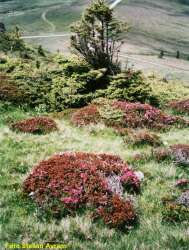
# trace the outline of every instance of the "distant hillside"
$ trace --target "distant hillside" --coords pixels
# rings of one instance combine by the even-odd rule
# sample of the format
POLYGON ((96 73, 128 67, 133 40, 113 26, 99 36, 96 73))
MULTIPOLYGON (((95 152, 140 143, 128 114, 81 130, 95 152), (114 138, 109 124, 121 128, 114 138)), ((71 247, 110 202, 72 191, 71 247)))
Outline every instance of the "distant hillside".
POLYGON ((130 23, 131 27, 131 31, 129 35, 129 39, 134 43, 138 44, 145 45, 154 49, 162 49, 174 51, 178 49, 185 53, 189 53, 189 0, 142 0, 123 0, 122 4, 117 7, 117 12, 122 19, 126 20, 130 23))
MULTIPOLYGON (((189 0, 124 0, 116 8, 116 12, 118 17, 129 22, 131 29, 130 33, 127 38, 131 43, 135 45, 149 48, 149 53, 157 52, 161 49, 169 51, 173 53, 178 50, 187 55, 189 54, 189 0)), ((0 21, 4 22, 10 28, 16 25, 20 26, 22 31, 26 34, 35 34, 61 32, 65 32, 69 31, 69 25, 80 17, 81 13, 90 1, 88 0, 29 0, 16 0, 8 1, 4 0, 0 2, 0 21)), ((114 2, 110 0, 106 2, 114 2)))

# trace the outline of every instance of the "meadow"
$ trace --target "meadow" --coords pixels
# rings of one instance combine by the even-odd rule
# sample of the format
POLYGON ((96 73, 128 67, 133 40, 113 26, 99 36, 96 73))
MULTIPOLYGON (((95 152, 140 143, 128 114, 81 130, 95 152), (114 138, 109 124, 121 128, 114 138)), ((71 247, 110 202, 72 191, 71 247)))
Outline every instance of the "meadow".
MULTIPOLYGON (((182 178, 187 177, 187 173, 183 170, 175 167, 174 165, 167 162, 159 163, 153 160, 145 162, 133 162, 133 169, 142 171, 145 176, 142 186, 142 193, 138 197, 138 203, 140 218, 140 226, 132 230, 127 234, 121 233, 113 229, 109 229, 100 224, 92 223, 90 217, 86 215, 85 216, 67 217, 60 220, 50 219, 41 214, 40 209, 29 199, 24 196, 22 190, 22 183, 34 165, 41 160, 49 158, 53 154, 61 151, 78 151, 116 154, 126 161, 132 159, 133 155, 137 153, 146 153, 151 151, 151 147, 147 146, 142 146, 134 149, 128 145, 124 144, 122 138, 114 133, 112 129, 104 127, 103 124, 94 125, 83 128, 77 128, 70 124, 69 120, 66 116, 60 119, 56 119, 59 130, 55 132, 45 135, 36 135, 17 133, 10 130, 8 125, 10 121, 14 121, 37 115, 35 111, 21 109, 1 103, 0 137, 1 141, 0 157, 1 167, 1 225, 3 230, 1 232, 1 250, 6 242, 21 242, 25 243, 34 242, 62 242, 71 244, 72 249, 145 249, 187 249, 188 245, 188 223, 174 224, 162 223, 162 213, 163 206, 161 200, 162 197, 169 193, 177 178, 182 178)), ((168 132, 160 133, 161 138, 165 145, 171 145, 179 142, 188 144, 189 140, 186 134, 188 134, 188 129, 173 129, 168 132)))

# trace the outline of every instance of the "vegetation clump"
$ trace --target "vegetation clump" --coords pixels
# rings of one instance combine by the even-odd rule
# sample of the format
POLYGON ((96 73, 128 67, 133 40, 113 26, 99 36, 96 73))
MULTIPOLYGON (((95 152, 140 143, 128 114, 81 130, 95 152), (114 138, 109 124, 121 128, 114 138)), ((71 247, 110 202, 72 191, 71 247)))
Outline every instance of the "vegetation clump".
POLYGON ((94 218, 103 218, 104 223, 112 227, 121 228, 133 225, 136 219, 136 214, 133 206, 131 202, 123 199, 122 194, 114 193, 109 178, 116 174, 118 180, 122 185, 125 191, 131 190, 137 193, 140 189, 140 181, 133 170, 129 169, 128 165, 121 160, 120 157, 112 155, 76 152, 66 152, 55 155, 49 159, 41 162, 34 169, 24 183, 24 191, 28 194, 43 208, 48 207, 52 214, 61 214, 59 215, 74 214, 83 209, 92 209, 94 218))
POLYGON ((159 136, 154 133, 152 133, 146 130, 142 129, 143 130, 138 130, 136 131, 132 130, 128 132, 128 133, 124 138, 124 140, 125 142, 134 146, 146 145, 155 146, 160 146, 162 143, 159 136))
POLYGON ((87 114, 89 110, 94 113, 96 118, 95 122, 99 121, 103 121, 109 126, 113 127, 134 128, 164 129, 174 125, 177 126, 188 126, 188 122, 184 119, 178 116, 169 115, 158 109, 148 104, 144 104, 137 102, 138 103, 133 103, 126 101, 114 101, 116 100, 110 102, 96 106, 92 105, 92 110, 90 105, 86 108, 80 109, 73 114, 72 119, 73 123, 77 125, 83 125, 93 123, 95 119, 89 119, 87 114), (79 117, 81 117, 81 121, 80 122, 79 117), (77 116, 77 122, 76 118, 77 116), (100 113, 100 118, 99 116, 100 113))
POLYGON ((27 50, 26 49, 26 47, 22 39, 20 39, 20 33, 18 27, 16 27, 14 31, 9 31, 4 30, 4 32, 0 32, 0 51, 7 52, 14 52, 18 51, 18 52, 27 50))
POLYGON ((174 160, 177 165, 181 165, 184 166, 189 167, 189 145, 187 144, 174 144, 176 145, 172 145, 170 148, 174 158, 174 160))
POLYGON ((189 219, 189 208, 181 204, 176 200, 175 199, 172 199, 168 200, 164 200, 163 219, 163 220, 168 221, 173 223, 174 222, 181 222, 188 221, 189 219))
POLYGON ((154 149, 152 153, 154 158, 155 158, 156 162, 157 160, 158 162, 171 160, 171 150, 167 148, 162 147, 161 149, 161 147, 159 148, 154 149))
POLYGON ((89 124, 97 124, 100 120, 100 114, 96 105, 92 104, 85 107, 84 107, 73 113, 72 117, 72 121, 75 125, 80 126, 88 125, 89 124))
POLYGON ((172 160, 173 160, 176 165, 187 167, 189 166, 189 145, 187 144, 175 144, 173 145, 172 145, 168 148, 159 148, 154 150, 153 153, 154 156, 157 161, 172 160))
POLYGON ((121 110, 124 114, 124 123, 126 127, 136 128, 139 127, 144 127, 154 129, 162 129, 168 127, 172 125, 185 125, 189 124, 183 119, 178 116, 175 116, 169 115, 154 107, 148 104, 144 104, 137 102, 138 103, 133 103, 125 101, 116 101, 113 103, 113 107, 114 107, 121 110))
POLYGON ((169 108, 170 107, 176 111, 183 113, 185 113, 189 114, 189 99, 185 100, 179 101, 174 101, 169 104, 169 108))
MULTIPOLYGON (((163 210, 163 219, 170 222, 185 222, 189 220, 189 190, 187 189, 185 190, 180 190, 179 193, 176 189, 175 192, 176 194, 165 197, 162 199, 164 207, 163 210)), ((186 181, 183 182, 183 180, 181 181, 179 181, 179 186, 177 181, 176 186, 177 187, 183 187, 183 183, 185 183, 186 185, 186 181)))
POLYGON ((180 188, 184 188, 188 187, 189 189, 189 179, 183 178, 182 179, 178 179, 176 182, 175 186, 180 188))
POLYGON ((27 133, 40 134, 44 134, 49 133, 53 131, 57 130, 57 126, 54 120, 50 118, 46 117, 33 117, 35 118, 30 118, 25 120, 16 122, 11 125, 11 129, 22 132, 27 133))
POLYGON ((6 101, 16 104, 18 104, 25 100, 25 93, 15 84, 13 82, 7 75, 1 74, 0 75, 0 100, 2 101, 6 101))
POLYGON ((125 100, 132 102, 134 101, 138 101, 143 103, 147 102, 153 104, 158 104, 158 99, 153 93, 152 95, 152 90, 150 85, 146 80, 143 75, 141 71, 137 71, 132 69, 127 69, 122 72, 111 77, 111 80, 109 85, 107 89, 104 93, 104 96, 110 99, 125 100))

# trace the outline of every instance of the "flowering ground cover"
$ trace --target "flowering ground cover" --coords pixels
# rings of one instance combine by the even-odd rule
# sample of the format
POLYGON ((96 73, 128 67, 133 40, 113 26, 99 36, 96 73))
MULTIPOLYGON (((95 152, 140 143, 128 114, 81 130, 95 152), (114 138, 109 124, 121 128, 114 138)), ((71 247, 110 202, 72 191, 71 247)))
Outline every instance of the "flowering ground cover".
POLYGON ((133 103, 125 101, 114 101, 105 106, 102 104, 101 106, 92 104, 86 107, 80 109, 73 114, 72 118, 72 122, 76 125, 82 126, 87 125, 91 123, 96 123, 102 121, 109 126, 119 127, 138 128, 163 129, 172 126, 181 126, 181 127, 189 125, 188 121, 181 117, 167 114, 160 110, 148 104, 137 103, 133 103), (104 112, 110 112, 109 116, 104 116, 104 112), (118 117, 115 117, 115 112, 118 112, 118 117), (103 115, 101 114, 103 109, 103 115), (120 111, 122 114, 121 116, 120 111))
POLYGON ((41 207, 49 206, 53 213, 57 214, 64 210, 64 214, 69 213, 73 214, 78 210, 82 208, 89 208, 93 209, 96 217, 102 217, 105 223, 111 226, 124 229, 124 227, 133 225, 136 220, 136 215, 132 203, 128 200, 123 200, 123 193, 124 189, 128 191, 138 192, 140 189, 140 181, 134 171, 130 169, 127 164, 122 161, 120 157, 106 154, 99 154, 72 152, 66 152, 55 155, 48 160, 40 162, 25 181, 24 184, 24 191, 30 195, 41 207), (117 175, 117 180, 123 188, 123 191, 115 192, 112 191, 113 186, 117 185, 116 182, 110 185, 111 176, 117 175), (51 202, 55 200, 56 204, 51 202))
POLYGON ((43 134, 51 132, 55 130, 57 130, 57 126, 55 122, 55 121, 50 118, 46 117, 33 117, 35 118, 30 118, 25 120, 19 121, 11 125, 11 129, 22 132, 26 133, 43 134))
MULTIPOLYGON (((1 144, 0 151, 0 182, 1 194, 0 201, 1 205, 0 222, 2 226, 0 244, 2 250, 7 242, 24 242, 28 243, 39 242, 62 242, 71 246, 72 250, 95 249, 109 250, 136 249, 144 250, 148 249, 167 250, 188 249, 188 208, 181 203, 173 213, 166 209, 163 198, 168 193, 170 201, 176 201, 180 196, 179 203, 188 199, 185 192, 188 188, 188 173, 186 167, 176 167, 173 160, 158 161, 151 156, 152 146, 130 147, 123 142, 123 135, 128 132, 125 127, 122 135, 114 132, 112 128, 100 124, 96 124, 83 127, 74 126, 70 121, 69 115, 53 115, 58 128, 52 133, 41 136, 25 133, 15 133, 9 127, 10 122, 14 122, 36 116, 36 111, 26 110, 3 104, 0 108, 1 112, 0 119, 0 140, 1 144), (90 176, 89 180, 94 181, 92 177, 105 180, 111 188, 106 194, 109 198, 106 206, 100 206, 88 202, 74 203, 74 209, 69 203, 78 200, 73 200, 72 192, 62 192, 65 203, 52 199, 52 203, 39 203, 43 193, 24 192, 23 182, 29 179, 39 166, 46 166, 46 170, 51 169, 50 173, 54 176, 53 169, 47 167, 46 163, 58 158, 62 159, 63 154, 71 154, 74 152, 89 152, 84 155, 118 155, 117 160, 111 162, 120 162, 119 157, 129 169, 131 176, 136 175, 138 179, 143 176, 139 172, 144 173, 144 179, 140 187, 140 191, 131 189, 128 180, 128 172, 124 175, 117 174, 101 176, 101 170, 90 176), (138 226, 134 227, 126 234, 122 229, 129 228, 133 223, 127 220, 132 214, 138 218, 138 226), (61 208, 62 213, 55 213, 61 208), (114 229, 118 226, 122 231, 114 229), (172 220, 179 217, 180 219, 172 220)), ((165 146, 161 149, 166 149, 173 145, 180 143, 185 145, 189 144, 188 130, 187 126, 181 129, 175 126, 169 130, 161 130, 161 139, 165 146)), ((107 114, 103 113, 103 117, 114 117, 116 121, 121 117, 121 113, 112 116, 111 112, 107 114)), ((78 172, 72 172, 81 179, 79 173, 82 168, 78 167, 78 172)), ((113 166, 105 158, 103 165, 113 166)), ((81 198, 91 191, 87 189, 82 193, 81 198)), ((54 191, 59 191, 51 186, 50 192, 51 196, 54 191)), ((35 188, 43 181, 39 178, 39 184, 33 182, 35 188)), ((91 158, 90 166, 94 163, 96 158, 91 158)), ((90 168, 83 173, 90 173, 90 168)), ((101 193, 107 189, 100 188, 101 193)), ((61 175, 56 174, 58 181, 61 175)), ((70 184, 74 185, 70 176, 70 184)), ((73 195, 78 195, 77 189, 73 195)))

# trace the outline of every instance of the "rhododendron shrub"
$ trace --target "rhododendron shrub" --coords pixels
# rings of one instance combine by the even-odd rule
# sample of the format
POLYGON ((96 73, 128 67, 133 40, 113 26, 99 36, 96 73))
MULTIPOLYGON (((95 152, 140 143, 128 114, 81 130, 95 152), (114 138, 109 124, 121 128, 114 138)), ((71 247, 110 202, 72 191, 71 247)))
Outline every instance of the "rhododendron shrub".
POLYGON ((179 101, 174 101, 169 104, 169 108, 170 107, 175 110, 182 113, 186 113, 189 114, 189 99, 185 100, 179 101))
POLYGON ((167 148, 163 148, 159 147, 161 148, 154 149, 152 152, 153 157, 159 162, 167 160, 170 160, 171 158, 171 150, 167 148))
POLYGON ((180 188, 184 188, 188 187, 189 190, 189 179, 183 178, 182 179, 178 179, 176 182, 175 186, 180 188))
POLYGON ((100 120, 100 114, 96 105, 92 104, 90 105, 80 109, 73 114, 72 117, 72 121, 75 125, 80 126, 91 124, 95 124, 99 122, 100 120))
POLYGON ((97 215, 98 215, 102 218, 103 222, 111 227, 121 229, 119 230, 124 230, 126 226, 128 227, 136 222, 136 215, 131 202, 122 200, 118 195, 113 195, 108 201, 107 206, 101 207, 97 209, 97 215))
POLYGON ((55 130, 57 130, 57 126, 55 121, 53 119, 46 117, 33 117, 35 118, 31 118, 21 121, 19 121, 11 125, 11 129, 22 132, 26 133, 43 134, 51 132, 55 130))
POLYGON ((107 126, 119 128, 119 127, 124 128, 141 128, 160 129, 167 128, 173 125, 182 126, 188 126, 189 122, 182 118, 178 116, 169 115, 154 107, 148 104, 137 103, 133 103, 125 101, 114 101, 107 103, 105 102, 104 104, 98 105, 93 104, 79 110, 74 113, 72 117, 72 120, 75 125, 87 125, 91 123, 96 123, 102 120, 107 126))
POLYGON ((23 187, 25 192, 33 198, 35 202, 39 204, 40 207, 44 207, 48 206, 52 213, 61 213, 62 208, 69 213, 73 214, 82 209, 88 208, 93 211, 93 216, 102 218, 105 223, 113 227, 121 227, 130 225, 136 220, 136 215, 132 203, 123 199, 123 192, 114 192, 110 181, 112 176, 116 176, 116 181, 123 186, 123 191, 129 191, 138 192, 140 189, 140 181, 133 171, 118 156, 103 154, 65 152, 53 156, 49 159, 41 162, 35 167, 33 171, 24 182, 23 187), (53 200, 57 202, 52 203, 53 200))
POLYGON ((165 128, 168 126, 177 124, 182 125, 188 125, 188 122, 184 120, 184 119, 177 116, 174 116, 166 114, 159 109, 156 108, 148 104, 136 103, 132 103, 124 101, 115 101, 112 106, 116 108, 116 109, 120 109, 123 111, 124 115, 124 123, 126 127, 136 128, 140 127, 155 128, 165 128))

